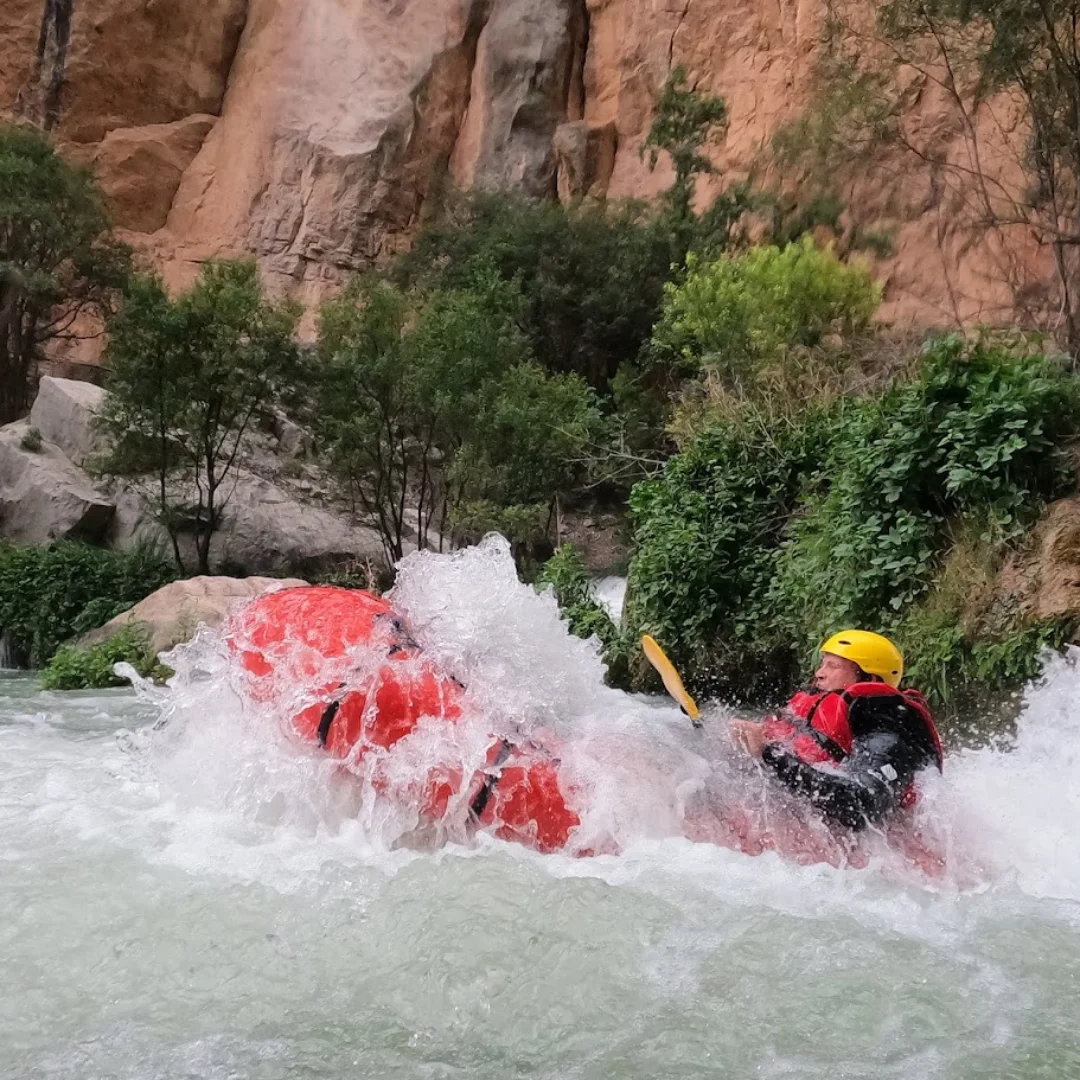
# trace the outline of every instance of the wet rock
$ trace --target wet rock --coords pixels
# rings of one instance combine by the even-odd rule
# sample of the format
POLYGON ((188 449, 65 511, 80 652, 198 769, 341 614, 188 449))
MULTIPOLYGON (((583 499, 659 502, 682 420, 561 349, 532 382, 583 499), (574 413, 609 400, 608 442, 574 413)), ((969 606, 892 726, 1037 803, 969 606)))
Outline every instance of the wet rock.
POLYGON ((202 624, 214 628, 220 627, 235 607, 272 589, 290 588, 305 585, 303 580, 251 577, 242 579, 214 576, 203 576, 170 583, 102 626, 78 638, 75 644, 81 647, 89 647, 102 643, 128 627, 134 626, 147 633, 152 651, 157 654, 191 639, 202 624))

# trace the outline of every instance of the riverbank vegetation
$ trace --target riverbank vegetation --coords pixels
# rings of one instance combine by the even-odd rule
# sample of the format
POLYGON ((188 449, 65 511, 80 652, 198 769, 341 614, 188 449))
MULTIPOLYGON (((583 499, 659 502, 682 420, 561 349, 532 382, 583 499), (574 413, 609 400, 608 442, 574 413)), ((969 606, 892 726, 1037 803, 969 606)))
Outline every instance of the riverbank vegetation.
POLYGON ((82 543, 62 542, 47 546, 0 544, 0 621, 8 654, 17 664, 37 668, 45 665, 65 641, 98 627, 174 579, 177 573, 171 561, 151 549, 137 549, 128 553, 108 551, 82 543))
MULTIPOLYGON (((1068 611, 1041 616, 1008 578, 1048 504, 1075 491, 1080 382, 1050 336, 997 329, 915 340, 877 325, 881 288, 857 249, 885 250, 868 228, 848 229, 839 248, 823 238, 840 220, 835 197, 810 185, 805 199, 732 181, 708 207, 699 204, 697 182, 714 169, 706 150, 725 133, 726 107, 676 71, 661 95, 646 152, 673 165, 674 186, 655 206, 535 203, 507 194, 452 195, 406 254, 358 276, 320 311, 313 342, 297 342, 298 309, 266 295, 253 263, 209 262, 190 291, 171 297, 158 279, 111 268, 105 365, 111 396, 103 422, 114 447, 103 467, 152 476, 157 516, 173 540, 173 564, 137 554, 122 585, 94 561, 84 575, 69 547, 51 548, 61 576, 81 578, 64 604, 21 616, 1 595, 6 574, 31 591, 44 571, 14 548, 0 556, 0 623, 24 661, 43 664, 63 641, 178 573, 211 570, 209 541, 231 473, 244 465, 249 433, 266 417, 288 415, 311 435, 313 455, 356 518, 377 528, 390 563, 414 546, 451 549, 496 528, 511 538, 523 575, 553 590, 575 633, 600 640, 613 683, 636 688, 655 685, 635 643, 644 631, 657 636, 697 692, 756 702, 781 695, 809 668, 817 642, 842 625, 864 625, 892 633, 906 652, 912 677, 938 701, 1017 685, 1037 670, 1041 648, 1068 640, 1076 628, 1068 611), (625 618, 616 626, 597 602, 581 553, 559 544, 566 509, 599 505, 624 511, 631 540, 625 618), (177 537, 194 519, 197 566, 185 566, 177 537)), ((103 681, 117 658, 150 665, 136 640, 88 655, 65 650, 53 661, 52 686, 103 681)), ((786 147, 823 149, 868 99, 851 92, 846 113, 833 101, 788 133, 786 147)), ((25 167, 57 169, 56 159, 34 148, 25 167)), ((101 220, 89 248, 115 253, 101 220)), ((7 164, 29 135, 7 136, 7 164)))

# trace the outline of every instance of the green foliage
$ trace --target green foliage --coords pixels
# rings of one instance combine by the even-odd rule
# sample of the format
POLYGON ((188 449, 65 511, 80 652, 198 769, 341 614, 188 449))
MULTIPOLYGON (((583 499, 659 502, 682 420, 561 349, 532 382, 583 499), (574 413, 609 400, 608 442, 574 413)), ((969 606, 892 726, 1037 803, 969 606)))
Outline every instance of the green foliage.
POLYGON ((412 251, 401 258, 392 271, 395 282, 427 291, 454 291, 471 288, 476 280, 494 272, 502 282, 518 284, 522 307, 515 317, 528 339, 534 359, 549 372, 577 374, 602 393, 621 364, 636 357, 657 316, 672 262, 681 257, 674 251, 668 227, 631 205, 590 204, 569 208, 503 194, 472 196, 422 233, 412 251))
POLYGON ((296 375, 298 356, 293 336, 300 310, 292 303, 276 304, 265 298, 254 262, 207 262, 193 289, 173 300, 158 277, 138 276, 130 285, 120 312, 110 320, 106 356, 110 394, 100 422, 113 439, 113 450, 101 467, 114 472, 152 471, 156 479, 153 499, 160 519, 170 535, 178 568, 184 570, 178 534, 186 529, 194 530, 199 573, 209 573, 209 546, 227 496, 227 484, 243 456, 244 438, 257 416, 282 401, 296 375))
POLYGON ((333 469, 360 508, 377 524, 390 561, 400 559, 407 531, 442 541, 487 521, 513 533, 533 532, 552 498, 571 482, 597 412, 591 392, 577 375, 549 374, 531 361, 528 342, 518 326, 523 301, 519 290, 488 269, 463 288, 408 293, 388 282, 366 277, 324 309, 320 337, 312 425, 333 469))
POLYGON ((630 565, 626 622, 636 634, 651 633, 695 686, 706 689, 745 690, 763 677, 782 681, 790 672, 790 660, 776 631, 768 594, 785 526, 811 470, 818 464, 828 432, 827 421, 811 415, 804 426, 772 430, 753 415, 745 423, 714 425, 669 462, 662 478, 636 485, 630 500, 636 550, 630 565))
POLYGON ((162 681, 173 674, 171 670, 158 662, 150 650, 147 634, 138 627, 126 627, 102 643, 85 649, 72 645, 61 646, 42 673, 41 679, 44 689, 64 691, 107 688, 125 686, 128 681, 115 673, 114 666, 119 663, 128 663, 143 677, 162 681))
POLYGON ((817 248, 808 236, 783 248, 759 247, 737 256, 724 256, 708 264, 692 260, 685 282, 666 286, 664 312, 653 333, 652 350, 655 360, 677 370, 714 372, 727 383, 752 393, 755 382, 766 372, 783 366, 796 350, 819 347, 827 335, 838 334, 848 338, 865 331, 880 300, 880 290, 864 268, 844 265, 830 250, 817 248))
POLYGON ((774 589, 778 604, 811 641, 842 625, 889 625, 930 587, 949 520, 977 515, 986 522, 986 543, 1014 540, 1038 513, 1043 500, 1065 492, 1071 481, 1063 444, 1076 432, 1077 387, 1053 361, 979 344, 968 350, 959 338, 941 340, 925 355, 920 378, 877 399, 850 405, 835 416, 833 447, 801 515, 792 525, 774 589))
POLYGON ((678 221, 687 221, 693 216, 693 196, 696 176, 713 172, 712 163, 700 152, 727 124, 727 107, 723 99, 689 88, 686 69, 678 65, 671 72, 657 100, 652 123, 643 148, 649 151, 650 165, 655 168, 662 150, 670 156, 675 172, 675 180, 666 197, 673 217, 678 221))
POLYGON ((35 427, 29 427, 20 440, 20 446, 25 450, 32 453, 41 452, 43 440, 40 430, 35 427))
POLYGON ((113 238, 101 196, 88 171, 67 164, 38 132, 29 128, 0 123, 0 423, 12 422, 27 410, 41 351, 49 342, 77 337, 88 319, 108 313, 115 290, 121 287, 130 271, 130 252, 113 238))
POLYGON ((501 379, 487 388, 449 470, 449 483, 464 493, 461 505, 454 511, 453 522, 459 524, 477 503, 506 508, 516 520, 500 526, 511 540, 532 538, 545 532, 548 504, 554 495, 569 488, 580 470, 578 458, 600 418, 592 395, 583 380, 574 375, 548 375, 536 364, 520 363, 507 370, 501 379))
POLYGON ((630 652, 628 638, 596 599, 594 584, 579 552, 570 544, 565 544, 545 563, 537 579, 536 588, 540 591, 550 588, 573 634, 584 639, 597 638, 601 644, 604 660, 608 667, 608 679, 613 685, 626 686, 629 674, 628 663, 630 652))
POLYGON ((964 627, 962 612, 935 610, 934 605, 918 605, 906 615, 896 630, 896 638, 905 645, 905 654, 908 658, 906 677, 909 683, 918 686, 934 701, 945 704, 974 697, 989 688, 996 692, 1018 689, 1040 673, 1044 650, 1059 649, 1072 638, 1076 628, 1070 620, 1058 618, 1028 622, 1014 622, 984 637, 964 627))
POLYGON ((1026 625, 1015 611, 982 622, 966 618, 969 597, 999 554, 1017 541, 1045 502, 1076 484, 1065 451, 1077 431, 1078 382, 1054 361, 981 341, 971 345, 952 337, 930 347, 915 381, 901 383, 880 397, 843 400, 808 411, 801 423, 773 424, 749 406, 740 419, 715 424, 687 445, 658 480, 636 486, 631 500, 637 550, 631 563, 628 620, 635 631, 652 632, 696 685, 738 692, 760 692, 762 671, 789 677, 827 634, 850 624, 893 633, 907 652, 911 669, 940 699, 949 685, 996 679, 1001 685, 1030 671, 1041 642, 1055 639, 1056 629, 1026 625), (968 535, 981 564, 964 563, 947 584, 944 558, 968 535))
POLYGON ((58 543, 50 547, 0 546, 0 624, 21 661, 37 668, 48 662, 62 641, 96 628, 175 578, 175 570, 155 552, 142 548, 129 553, 112 552, 77 543, 58 543))

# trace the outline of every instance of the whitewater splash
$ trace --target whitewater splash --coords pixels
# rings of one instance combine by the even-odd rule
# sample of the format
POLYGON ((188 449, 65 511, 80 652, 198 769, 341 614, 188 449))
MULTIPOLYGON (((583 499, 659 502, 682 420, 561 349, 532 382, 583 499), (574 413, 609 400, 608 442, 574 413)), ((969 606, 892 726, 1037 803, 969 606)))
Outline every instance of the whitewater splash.
MULTIPOLYGON (((403 561, 391 600, 427 656, 466 685, 465 714, 460 724, 424 723, 391 756, 400 788, 437 763, 453 762, 466 776, 483 768, 492 735, 558 746, 560 769, 582 823, 573 836, 576 851, 623 851, 677 838, 724 841, 722 822, 735 812, 755 830, 775 829, 799 810, 754 765, 732 752, 726 736, 727 710, 707 709, 705 733, 694 732, 674 706, 625 694, 605 686, 598 646, 570 636, 553 599, 519 583, 506 542, 494 536, 475 547, 447 556, 419 552, 403 561)), ((167 690, 139 686, 162 712, 147 755, 165 795, 188 809, 226 813, 306 834, 347 832, 360 846, 377 852, 470 841, 467 801, 462 797, 436 835, 422 828, 414 806, 377 796, 371 784, 355 784, 327 754, 302 744, 288 731, 287 716, 311 702, 292 696, 284 709, 254 708, 237 689, 237 661, 220 633, 206 631, 167 657, 177 674, 167 690)), ((1030 690, 1012 742, 949 755, 944 777, 924 773, 917 826, 950 867, 944 883, 968 887, 1011 878, 1031 896, 1080 896, 1080 847, 1072 833, 1080 798, 1070 781, 1080 753, 1077 654, 1052 659, 1040 684, 1030 690)), ((801 851, 808 835, 825 861, 844 864, 844 852, 824 829, 802 821, 801 851)), ((906 865, 872 832, 862 842, 872 867, 903 873, 906 865)), ((346 657, 350 670, 375 670, 385 652, 375 649, 346 657)))

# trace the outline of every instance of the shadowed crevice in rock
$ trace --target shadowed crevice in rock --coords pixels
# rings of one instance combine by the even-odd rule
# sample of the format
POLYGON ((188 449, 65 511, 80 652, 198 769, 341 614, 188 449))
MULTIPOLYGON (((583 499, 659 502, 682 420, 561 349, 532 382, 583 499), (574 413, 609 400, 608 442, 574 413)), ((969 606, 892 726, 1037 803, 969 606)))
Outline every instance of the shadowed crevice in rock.
POLYGON ((556 193, 556 163, 553 141, 558 126, 582 115, 584 102, 583 69, 589 23, 582 0, 496 0, 479 39, 467 114, 451 165, 454 180, 460 188, 516 189, 535 197, 553 197, 556 193))
POLYGON ((566 92, 566 121, 573 122, 583 118, 586 104, 585 67, 589 46, 591 27, 590 16, 586 0, 575 0, 572 6, 574 53, 569 70, 569 79, 566 92))
POLYGON ((59 120, 68 47, 70 40, 74 0, 45 0, 38 43, 34 73, 24 113, 33 121, 48 130, 54 129, 59 120))
POLYGON ((250 0, 245 0, 227 49, 224 65, 221 94, 216 108, 208 110, 211 114, 220 117, 232 78, 237 58, 239 54, 251 11, 251 5, 250 0))

